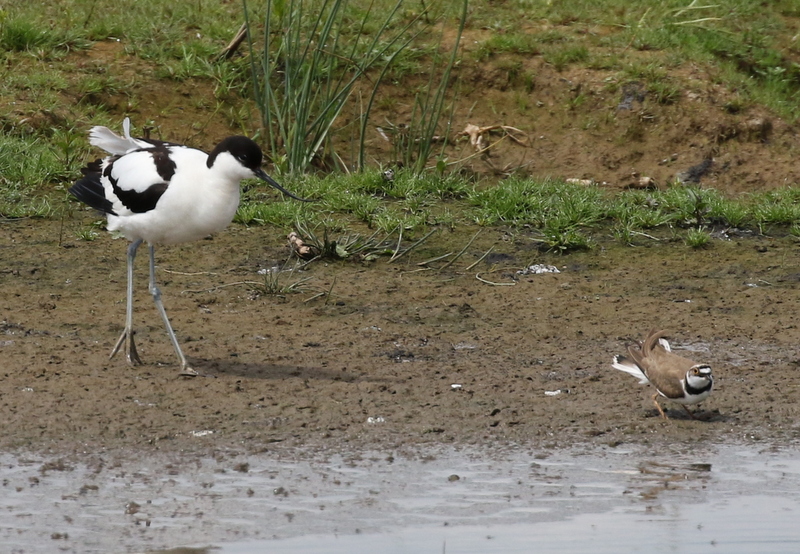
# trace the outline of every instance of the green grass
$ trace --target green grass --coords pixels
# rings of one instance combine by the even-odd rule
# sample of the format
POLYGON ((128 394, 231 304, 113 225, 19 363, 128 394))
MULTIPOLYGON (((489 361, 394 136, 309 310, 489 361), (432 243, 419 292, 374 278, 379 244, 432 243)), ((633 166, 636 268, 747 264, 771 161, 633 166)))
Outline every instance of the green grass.
POLYGON ((41 58, 62 55, 71 49, 88 47, 89 41, 79 32, 75 32, 67 27, 60 29, 54 29, 27 16, 10 16, 4 11, 0 16, 0 50, 29 53, 41 58))
POLYGON ((782 189, 760 194, 754 196, 750 213, 753 222, 763 232, 772 226, 794 226, 800 223, 800 188, 789 187, 782 189))
POLYGON ((503 34, 495 34, 480 43, 479 47, 475 54, 476 58, 481 61, 487 60, 490 57, 498 54, 507 53, 530 55, 537 55, 541 53, 541 40, 532 34, 526 33, 505 33, 503 34))
POLYGON ((289 269, 277 267, 259 270, 260 280, 247 282, 248 287, 254 295, 263 296, 284 296, 290 294, 295 294, 305 292, 309 288, 305 285, 310 281, 310 277, 300 278, 295 280, 293 274, 293 269, 289 269))
POLYGON ((531 179, 513 177, 494 187, 477 191, 469 196, 469 201, 474 207, 474 220, 484 225, 492 225, 500 223, 519 225, 531 224, 537 226, 553 225, 562 228, 590 225, 602 217, 602 193, 597 187, 577 185, 551 180, 539 181, 531 179))
POLYGON ((41 138, 18 137, 0 134, 0 181, 5 198, 15 195, 31 195, 44 185, 48 185, 61 180, 72 171, 78 169, 74 166, 65 168, 56 146, 41 138))
POLYGON ((308 204, 275 201, 274 193, 248 192, 244 198, 235 221, 251 225, 268 224, 290 229, 298 217, 312 225, 335 221, 344 229, 361 224, 388 234, 400 229, 414 234, 432 226, 449 228, 474 223, 484 226, 507 226, 518 230, 533 229, 533 238, 546 250, 564 252, 591 248, 603 237, 611 236, 621 244, 633 244, 659 236, 663 240, 673 240, 675 227, 686 229, 685 243, 695 248, 711 242, 710 228, 735 228, 784 233, 800 225, 800 188, 790 187, 765 193, 729 198, 713 189, 675 186, 660 190, 632 190, 611 194, 594 185, 574 184, 552 179, 510 178, 496 184, 470 183, 452 176, 437 177, 434 173, 419 177, 408 171, 399 171, 392 182, 383 179, 380 172, 373 171, 351 177, 340 175, 324 177, 306 176, 288 180, 284 184, 301 195, 319 200, 308 204))
POLYGON ((693 228, 688 230, 685 239, 686 245, 694 249, 704 248, 710 245, 711 239, 710 233, 703 228, 693 228))
MULTIPOLYGON (((463 27, 484 38, 468 44, 469 56, 455 57, 442 45, 459 26, 461 2, 405 2, 379 38, 384 22, 364 18, 369 1, 350 0, 350 11, 335 21, 345 56, 322 63, 310 76, 306 93, 341 76, 373 43, 384 56, 367 72, 368 86, 350 91, 352 103, 334 109, 343 117, 333 125, 355 135, 368 128, 366 115, 372 89, 386 66, 385 82, 403 87, 413 79, 418 96, 406 106, 394 98, 378 97, 374 106, 388 112, 397 128, 405 121, 417 134, 395 144, 395 151, 365 166, 362 173, 281 177, 288 188, 318 201, 308 204, 282 200, 275 192, 253 187, 246 191, 235 221, 249 225, 270 225, 289 230, 299 219, 348 232, 351 227, 421 236, 431 227, 451 228, 476 223, 528 233, 546 249, 561 252, 590 248, 609 237, 627 245, 650 240, 683 240, 691 248, 714 243, 710 230, 727 227, 746 228, 765 233, 796 233, 800 225, 800 188, 786 187, 767 193, 727 197, 716 191, 692 186, 607 194, 601 187, 576 185, 553 179, 523 177, 475 179, 431 169, 432 162, 450 163, 446 151, 429 141, 432 134, 444 133, 459 86, 472 86, 480 93, 482 84, 457 82, 468 64, 481 63, 499 74, 502 85, 514 89, 508 116, 535 111, 536 74, 529 61, 542 60, 567 76, 572 69, 598 71, 610 93, 636 81, 652 101, 662 106, 680 105, 686 84, 680 80, 681 72, 694 66, 707 69, 715 85, 733 92, 724 109, 732 115, 757 106, 795 123, 800 116, 800 68, 791 54, 797 46, 792 20, 800 15, 795 1, 757 2, 726 0, 691 7, 688 1, 611 0, 471 2, 463 27), (377 168, 399 160, 405 163, 392 179, 385 179, 377 168), (405 46, 382 49, 397 32, 415 38, 405 46)), ((245 47, 229 61, 217 57, 244 20, 242 4, 197 0, 168 3, 145 0, 123 3, 106 0, 66 0, 58 3, 13 2, 0 10, 0 97, 9 108, 0 115, 0 217, 55 217, 78 204, 64 202, 64 191, 90 156, 84 133, 91 124, 118 124, 125 111, 139 112, 139 126, 177 113, 147 112, 148 83, 158 83, 159 94, 185 84, 187 93, 176 94, 175 105, 198 104, 203 118, 226 117, 236 131, 255 135, 262 123, 252 98, 252 67, 245 47), (74 56, 97 41, 110 48, 120 40, 115 62, 124 71, 113 71, 105 59, 74 56)), ((275 144, 271 161, 286 170, 294 165, 280 150, 297 135, 275 133, 270 140, 266 126, 257 139, 275 144)), ((593 105, 592 93, 585 89, 569 99, 567 109, 577 113, 593 105)), ((280 87, 287 57, 280 57, 268 76, 280 87)), ((327 148, 324 138, 311 140, 306 162, 327 148)), ((396 4, 391 0, 375 0, 375 13, 386 13, 396 4)), ((634 127, 615 138, 621 141, 635 140, 643 128, 634 127)), ((266 2, 249 2, 261 26, 266 2)))
POLYGON ((635 52, 648 52, 650 71, 641 72, 633 78, 642 79, 658 102, 668 104, 678 100, 675 85, 665 81, 663 70, 651 71, 656 68, 674 68, 691 64, 716 66, 716 77, 730 88, 738 90, 744 102, 763 104, 792 120, 800 118, 800 105, 797 101, 800 67, 788 52, 795 36, 790 18, 797 12, 796 3, 788 0, 767 5, 741 0, 724 0, 696 5, 684 0, 672 0, 656 3, 646 0, 618 0, 563 2, 536 2, 520 0, 506 3, 505 9, 488 6, 474 7, 472 21, 491 21, 496 32, 480 43, 474 55, 482 62, 498 54, 515 54, 521 57, 541 55, 559 71, 576 64, 591 67, 617 68, 631 78, 630 67, 642 64, 635 52), (543 20, 564 27, 543 31, 523 29, 521 22, 543 20), (616 29, 598 36, 591 32, 580 35, 572 33, 568 29, 591 29, 597 26, 616 29), (594 56, 587 48, 594 47, 605 56, 594 56))
MULTIPOLYGON (((363 169, 365 165, 364 143, 374 100, 385 77, 391 72, 395 79, 408 72, 408 68, 392 71, 396 60, 406 64, 416 59, 402 53, 427 28, 428 10, 406 20, 401 9, 404 0, 398 0, 384 10, 374 9, 371 3, 367 9, 352 8, 349 0, 333 0, 315 3, 298 0, 267 0, 266 6, 258 10, 245 9, 253 95, 260 114, 271 157, 280 160, 284 172, 296 174, 316 168, 345 170, 349 167, 363 169), (350 133, 358 143, 358 157, 351 163, 345 163, 334 140, 344 110, 357 86, 369 81, 365 102, 361 103, 358 123, 350 126, 350 133), (264 31, 261 40, 256 38, 258 20, 263 22, 264 31)), ((431 140, 439 125, 452 66, 458 54, 459 30, 454 50, 439 79, 436 71, 428 71, 429 82, 417 95, 408 130, 409 141, 403 147, 403 162, 421 172, 431 155, 431 140)), ((440 66, 438 49, 432 49, 428 57, 435 68, 440 66)), ((463 12, 461 30, 466 14, 467 0, 462 0, 463 12)))
POLYGON ((561 72, 571 65, 584 64, 590 60, 590 56, 588 48, 584 45, 579 44, 577 45, 571 45, 559 46, 548 49, 544 55, 544 59, 549 63, 553 65, 557 71, 561 72))

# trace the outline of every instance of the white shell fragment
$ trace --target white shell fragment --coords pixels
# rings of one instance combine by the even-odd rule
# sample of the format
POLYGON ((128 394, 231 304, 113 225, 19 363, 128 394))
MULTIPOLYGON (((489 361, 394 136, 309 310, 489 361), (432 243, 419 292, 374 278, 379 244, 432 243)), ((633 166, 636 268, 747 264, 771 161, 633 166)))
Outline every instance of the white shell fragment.
POLYGON ((554 273, 561 273, 556 267, 552 265, 540 264, 535 264, 518 271, 517 270, 517 274, 524 275, 528 275, 554 273))
POLYGON ((214 433, 214 431, 212 430, 201 430, 197 431, 194 431, 190 432, 191 436, 196 437, 202 437, 210 435, 214 433))

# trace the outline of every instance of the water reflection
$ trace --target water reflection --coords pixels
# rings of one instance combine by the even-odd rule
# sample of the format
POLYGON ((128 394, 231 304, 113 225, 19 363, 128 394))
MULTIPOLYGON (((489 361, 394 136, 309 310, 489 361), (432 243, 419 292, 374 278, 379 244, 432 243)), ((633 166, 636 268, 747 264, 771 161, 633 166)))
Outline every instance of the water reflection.
POLYGON ((501 453, 441 449, 407 458, 397 452, 281 459, 271 455, 194 458, 178 456, 143 457, 134 453, 121 453, 66 463, 34 456, 0 455, 3 491, 0 497, 0 542, 11 551, 69 550, 83 552, 145 551, 176 554, 275 552, 491 552, 572 551, 610 552, 629 551, 668 552, 751 552, 756 548, 773 552, 800 552, 800 539, 795 522, 800 520, 800 462, 796 451, 765 451, 737 446, 718 446, 701 451, 667 452, 615 448, 544 452, 519 449, 501 453))

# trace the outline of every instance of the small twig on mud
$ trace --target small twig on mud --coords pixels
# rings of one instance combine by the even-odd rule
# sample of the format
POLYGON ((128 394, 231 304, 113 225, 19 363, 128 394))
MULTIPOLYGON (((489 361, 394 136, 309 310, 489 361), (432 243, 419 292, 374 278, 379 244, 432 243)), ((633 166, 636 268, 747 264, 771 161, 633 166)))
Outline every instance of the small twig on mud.
POLYGON ((232 286, 245 285, 260 285, 260 283, 251 281, 239 281, 220 285, 205 289, 189 289, 181 291, 181 294, 188 293, 196 293, 213 292, 213 291, 232 286))
POLYGON ((59 231, 58 246, 61 247, 63 243, 63 234, 66 211, 67 210, 63 209, 61 211, 61 217, 59 231))
MULTIPOLYGON (((433 234, 437 231, 437 229, 433 229, 424 236, 410 246, 405 250, 398 254, 397 253, 390 259, 388 263, 391 263, 395 261, 408 253, 420 245, 425 241, 433 234)), ((401 231, 401 238, 402 236, 402 229, 401 231)))
POLYGON ((328 290, 319 292, 313 295, 307 299, 303 300, 303 303, 307 303, 312 301, 323 296, 326 296, 325 305, 327 305, 332 295, 332 292, 336 282, 335 276, 328 290))
POLYGON ((247 34, 247 23, 243 23, 232 40, 230 42, 220 53, 217 57, 217 61, 224 58, 227 59, 231 58, 244 40, 247 34))
POLYGON ((432 269, 428 267, 424 267, 418 269, 402 272, 400 273, 400 277, 403 277, 404 275, 419 272, 429 271, 432 269))
POLYGON ((466 268, 466 272, 471 270, 479 263, 484 259, 490 254, 494 247, 495 246, 492 246, 477 260, 472 264, 466 268))
POLYGON ((444 270, 450 266, 462 256, 469 247, 481 233, 483 229, 479 229, 475 234, 464 247, 456 256, 456 257, 451 260, 441 268, 438 270, 440 271, 444 270))
POLYGON ((399 228, 399 234, 397 246, 392 256, 388 262, 388 263, 392 263, 396 258, 400 256, 399 252, 400 252, 402 238, 403 234, 403 229, 401 225, 399 228))
POLYGON ((500 283, 489 281, 485 279, 484 279, 480 276, 479 272, 477 275, 476 273, 476 279, 487 284, 494 286, 512 286, 516 285, 516 282, 506 283, 500 283))
POLYGON ((334 276, 330 287, 328 290, 325 302, 326 306, 327 305, 332 295, 332 292, 336 282, 336 277, 334 276))
POLYGON ((645 237, 656 241, 660 241, 661 240, 656 237, 642 232, 636 231, 631 231, 631 234, 634 235, 644 236, 645 237))
POLYGON ((192 276, 204 275, 215 276, 219 274, 212 272, 184 272, 165 269, 159 267, 159 271, 163 272, 177 275, 192 276))
POLYGON ((451 252, 449 253, 435 257, 425 261, 417 263, 418 266, 423 266, 428 265, 428 264, 448 257, 452 255, 453 253, 451 252))

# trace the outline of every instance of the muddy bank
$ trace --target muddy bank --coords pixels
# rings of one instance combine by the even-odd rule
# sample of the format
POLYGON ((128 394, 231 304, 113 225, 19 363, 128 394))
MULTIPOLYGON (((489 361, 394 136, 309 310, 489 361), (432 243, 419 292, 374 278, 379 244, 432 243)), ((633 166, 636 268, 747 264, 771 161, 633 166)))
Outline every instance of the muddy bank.
MULTIPOLYGON (((400 444, 466 444, 503 442, 552 447, 582 443, 607 444, 748 440, 791 441, 800 436, 797 341, 798 279, 797 245, 790 239, 751 238, 722 242, 705 251, 693 251, 678 243, 636 248, 612 246, 562 257, 539 254, 522 236, 509 242, 497 231, 486 231, 455 270, 422 272, 416 263, 438 254, 446 241, 464 245, 468 237, 443 237, 398 263, 312 263, 303 274, 286 276, 286 284, 308 277, 303 294, 261 295, 239 281, 259 281, 258 270, 283 264, 288 252, 274 229, 234 227, 208 241, 158 250, 159 273, 166 306, 190 362, 206 376, 193 379, 178 378, 174 354, 146 291, 146 259, 138 260, 135 323, 142 366, 128 367, 123 358, 107 359, 124 320, 124 243, 102 235, 92 243, 68 239, 58 246, 59 222, 25 221, 3 224, 0 248, 2 420, 1 448, 82 450, 86 448, 209 449, 234 446, 249 451, 302 448, 357 447, 392 448, 400 444), (670 329, 674 348, 712 364, 716 378, 713 396, 699 407, 703 421, 690 421, 680 409, 670 409, 671 422, 660 420, 650 400, 651 390, 609 366, 610 357, 654 325, 670 329), (519 277, 514 271, 534 262, 556 264, 562 273, 519 277), (462 270, 493 243, 498 257, 468 273, 462 270), (515 284, 495 287, 474 278, 477 270, 486 281, 515 284)), ((71 237, 81 223, 69 220, 63 236, 71 237)))

